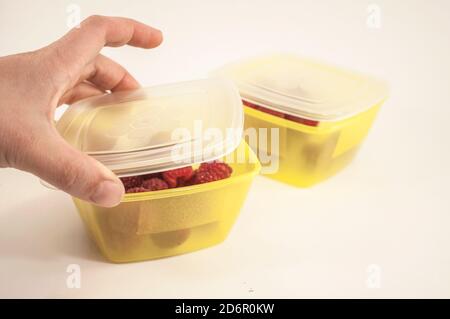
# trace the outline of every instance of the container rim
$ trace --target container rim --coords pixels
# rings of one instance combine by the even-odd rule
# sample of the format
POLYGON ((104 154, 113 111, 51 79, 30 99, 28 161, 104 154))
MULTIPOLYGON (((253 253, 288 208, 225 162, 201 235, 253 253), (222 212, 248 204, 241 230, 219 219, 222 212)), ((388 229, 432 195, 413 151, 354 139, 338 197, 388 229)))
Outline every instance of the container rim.
POLYGON ((263 111, 251 108, 252 107, 244 107, 244 113, 247 115, 253 116, 266 121, 269 121, 281 127, 285 127, 294 130, 308 133, 321 134, 328 134, 333 131, 338 130, 349 121, 351 121, 360 114, 368 111, 373 108, 379 107, 383 104, 385 100, 371 106, 364 111, 356 114, 352 116, 338 121, 328 122, 323 121, 316 126, 312 126, 299 123, 267 113, 263 111))

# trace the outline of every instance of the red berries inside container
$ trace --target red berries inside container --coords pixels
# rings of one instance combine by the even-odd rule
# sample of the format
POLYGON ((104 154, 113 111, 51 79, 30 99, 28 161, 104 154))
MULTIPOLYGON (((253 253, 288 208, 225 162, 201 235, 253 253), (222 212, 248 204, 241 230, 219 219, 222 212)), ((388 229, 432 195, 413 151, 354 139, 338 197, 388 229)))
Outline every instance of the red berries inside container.
POLYGON ((186 167, 185 167, 172 170, 163 172, 162 175, 163 178, 170 188, 173 188, 181 186, 185 186, 191 178, 193 176, 194 172, 193 168, 190 166, 186 167))
POLYGON ((227 178, 231 175, 232 171, 231 167, 225 163, 219 162, 214 162, 210 163, 202 163, 195 173, 191 180, 193 184, 200 184, 219 180, 227 178))
POLYGON ((285 114, 279 111, 274 110, 243 100, 243 104, 246 106, 260 111, 277 117, 282 118, 301 124, 309 126, 317 126, 319 125, 319 121, 312 120, 303 118, 288 114, 285 114))
POLYGON ((141 192, 156 191, 170 188, 174 188, 211 182, 223 179, 230 177, 232 173, 232 169, 228 164, 218 161, 212 161, 214 162, 202 163, 196 171, 190 166, 185 167, 159 173, 139 176, 126 177, 122 177, 121 180, 125 187, 126 193, 136 193, 141 192))

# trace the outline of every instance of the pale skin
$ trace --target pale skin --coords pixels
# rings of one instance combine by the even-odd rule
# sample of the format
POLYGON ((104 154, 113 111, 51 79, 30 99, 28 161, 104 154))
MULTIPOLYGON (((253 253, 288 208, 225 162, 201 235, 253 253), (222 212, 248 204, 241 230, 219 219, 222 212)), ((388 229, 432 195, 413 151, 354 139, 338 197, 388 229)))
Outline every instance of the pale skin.
POLYGON ((29 172, 71 195, 104 207, 112 207, 119 204, 124 194, 124 188, 118 177, 97 161, 73 148, 59 135, 54 126, 54 111, 60 104, 70 104, 87 97, 104 93, 108 90, 113 91, 133 89, 139 87, 138 82, 120 65, 99 53, 104 46, 116 47, 126 45, 148 49, 156 47, 163 41, 161 31, 131 19, 111 17, 91 16, 82 22, 80 28, 75 28, 60 39, 39 50, 15 55, 0 57, 0 167, 9 167, 29 172))

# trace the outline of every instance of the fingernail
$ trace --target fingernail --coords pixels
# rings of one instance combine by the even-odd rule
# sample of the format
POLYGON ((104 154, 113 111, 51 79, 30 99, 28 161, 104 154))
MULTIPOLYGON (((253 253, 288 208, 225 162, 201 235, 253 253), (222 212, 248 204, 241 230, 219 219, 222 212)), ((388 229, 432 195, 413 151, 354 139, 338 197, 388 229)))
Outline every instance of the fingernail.
POLYGON ((91 197, 91 201, 100 206, 108 207, 112 207, 116 206, 121 202, 124 191, 124 188, 120 184, 109 181, 102 181, 99 185, 91 197))

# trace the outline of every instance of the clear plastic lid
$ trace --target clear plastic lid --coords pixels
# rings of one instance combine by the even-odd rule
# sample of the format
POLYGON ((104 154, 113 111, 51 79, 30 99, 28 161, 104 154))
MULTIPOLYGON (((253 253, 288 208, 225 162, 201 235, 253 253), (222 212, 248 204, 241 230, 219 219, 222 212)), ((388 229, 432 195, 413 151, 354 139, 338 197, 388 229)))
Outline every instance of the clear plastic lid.
POLYGON ((241 99, 237 89, 231 81, 220 79, 208 79, 157 86, 130 91, 117 92, 83 100, 71 105, 56 124, 57 129, 67 142, 76 148, 94 157, 119 176, 137 175, 163 171, 219 158, 233 151, 240 143, 243 127, 243 112, 241 99))
POLYGON ((212 73, 212 77, 223 77, 233 80, 237 85, 243 99, 287 114, 317 121, 334 121, 349 117, 367 109, 384 100, 387 95, 387 87, 385 83, 374 78, 289 54, 278 54, 254 58, 227 65, 221 69, 212 73))

